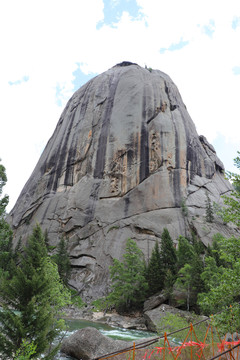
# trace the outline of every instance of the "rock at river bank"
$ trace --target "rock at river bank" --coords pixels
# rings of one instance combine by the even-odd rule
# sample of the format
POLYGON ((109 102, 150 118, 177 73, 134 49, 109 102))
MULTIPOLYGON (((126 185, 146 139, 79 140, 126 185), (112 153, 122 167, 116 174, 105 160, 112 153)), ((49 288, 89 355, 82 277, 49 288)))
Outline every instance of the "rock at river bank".
MULTIPOLYGON (((193 314, 187 311, 184 311, 173 307, 166 304, 163 304, 159 306, 158 307, 151 310, 145 311, 144 315, 146 323, 146 325, 149 331, 157 332, 155 331, 159 330, 162 332, 167 332, 172 331, 165 325, 165 320, 167 320, 169 314, 173 314, 174 315, 179 316, 186 320, 188 323, 196 321, 196 319, 197 315, 193 316, 193 314)), ((207 318, 203 316, 198 316, 198 320, 203 320, 201 319, 207 318)))
MULTIPOLYGON (((114 340, 103 335, 96 329, 91 327, 88 327, 77 331, 72 335, 62 341, 61 352, 69 356, 73 357, 77 359, 86 360, 97 358, 102 356, 116 351, 117 352, 130 347, 133 343, 120 340, 114 340)), ((140 340, 144 342, 144 339, 140 340)))

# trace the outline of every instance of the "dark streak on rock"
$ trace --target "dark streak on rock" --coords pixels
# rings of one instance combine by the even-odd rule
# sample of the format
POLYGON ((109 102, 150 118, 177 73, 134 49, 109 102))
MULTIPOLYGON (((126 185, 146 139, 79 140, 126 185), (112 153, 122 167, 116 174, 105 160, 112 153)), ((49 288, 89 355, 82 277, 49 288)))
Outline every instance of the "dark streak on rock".
POLYGON ((147 114, 146 113, 146 91, 144 88, 143 101, 143 110, 142 114, 143 118, 141 128, 141 137, 140 142, 141 140, 140 147, 140 183, 146 178, 149 176, 149 151, 148 136, 148 132, 146 118, 147 114))
POLYGON ((59 179, 61 176, 65 164, 66 154, 68 150, 68 146, 69 138, 71 135, 72 126, 74 119, 75 113, 72 113, 69 120, 68 126, 65 133, 65 138, 62 146, 61 147, 60 151, 57 155, 58 160, 58 164, 56 166, 56 170, 54 174, 54 178, 52 188, 52 190, 56 191, 58 186, 59 179))
POLYGON ((127 217, 128 215, 128 211, 130 200, 128 195, 124 197, 124 217, 127 217))
POLYGON ((172 96, 171 92, 168 87, 166 81, 164 82, 165 86, 165 93, 167 94, 169 101, 170 107, 170 111, 174 111, 175 109, 179 107, 179 105, 175 104, 172 103, 172 96))
POLYGON ((91 192, 88 203, 88 206, 86 210, 86 217, 84 222, 84 226, 85 225, 91 221, 93 220, 97 201, 99 196, 98 197, 101 181, 98 181, 94 183, 92 187, 91 192))
POLYGON ((178 131, 175 121, 172 115, 173 126, 174 124, 175 140, 175 168, 173 178, 173 189, 174 195, 175 205, 177 208, 180 204, 181 198, 180 200, 181 195, 180 178, 180 171, 177 169, 180 169, 180 151, 179 146, 178 131))
POLYGON ((114 98, 116 91, 119 79, 119 76, 116 80, 113 74, 110 78, 109 93, 109 97, 108 97, 106 106, 105 111, 103 115, 103 119, 101 131, 99 140, 96 158, 96 162, 94 172, 94 178, 102 179, 104 171, 107 142, 108 137, 110 120, 112 112, 114 100, 114 98))

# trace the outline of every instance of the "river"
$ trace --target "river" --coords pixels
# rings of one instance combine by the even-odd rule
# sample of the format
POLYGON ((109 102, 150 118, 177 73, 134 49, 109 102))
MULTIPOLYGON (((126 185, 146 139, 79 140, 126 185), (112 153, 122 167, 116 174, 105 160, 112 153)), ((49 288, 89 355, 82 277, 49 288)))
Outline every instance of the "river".
MULTIPOLYGON (((155 333, 139 330, 126 329, 122 328, 112 327, 106 324, 84 320, 66 320, 66 322, 68 326, 68 331, 66 335, 67 336, 71 335, 75 331, 86 327, 91 326, 97 329, 104 335, 112 338, 126 341, 130 341, 137 340, 143 338, 151 337, 155 336, 155 333)), ((56 358, 56 360, 69 360, 74 358, 60 356, 60 353, 56 358)))

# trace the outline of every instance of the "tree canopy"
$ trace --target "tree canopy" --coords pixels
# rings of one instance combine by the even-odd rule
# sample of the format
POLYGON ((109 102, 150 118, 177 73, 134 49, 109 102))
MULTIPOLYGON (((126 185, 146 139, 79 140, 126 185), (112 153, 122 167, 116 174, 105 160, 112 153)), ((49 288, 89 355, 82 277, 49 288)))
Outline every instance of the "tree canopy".
POLYGON ((110 274, 112 285, 111 284, 112 292, 109 294, 108 299, 118 310, 123 311, 128 311, 134 308, 141 306, 146 297, 147 286, 147 282, 145 276, 145 264, 143 255, 142 251, 138 248, 137 244, 132 239, 128 239, 126 243, 125 253, 124 253, 122 262, 117 259, 113 259, 113 266, 110 267, 110 274))
POLYGON ((34 354, 30 358, 36 358, 45 352, 45 359, 52 359, 58 350, 58 346, 53 346, 53 342, 64 328, 64 322, 58 318, 64 305, 70 302, 70 296, 60 280, 56 265, 48 257, 43 235, 40 226, 36 225, 31 236, 29 238, 27 244, 19 258, 19 265, 11 260, 11 273, 2 272, 0 280, 0 294, 2 309, 0 313, 0 349, 2 359, 13 359, 18 349, 26 342, 35 346, 34 354))
MULTIPOLYGON (((232 182, 234 189, 229 197, 228 195, 223 196, 225 205, 227 205, 225 207, 221 209, 220 214, 225 222, 231 222, 240 227, 240 175, 236 173, 231 172, 227 172, 226 174, 228 179, 232 182)), ((240 169, 240 156, 238 156, 234 159, 234 163, 237 168, 240 169)), ((240 153, 238 150, 238 155, 240 155, 240 153)))

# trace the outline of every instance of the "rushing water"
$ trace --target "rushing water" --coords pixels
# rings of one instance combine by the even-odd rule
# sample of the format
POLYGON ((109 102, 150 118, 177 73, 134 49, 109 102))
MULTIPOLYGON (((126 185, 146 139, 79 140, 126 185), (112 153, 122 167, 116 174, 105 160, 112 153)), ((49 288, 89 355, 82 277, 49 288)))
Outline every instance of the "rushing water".
MULTIPOLYGON (((99 330, 103 335, 116 339, 120 340, 129 341, 137 340, 142 338, 153 337, 155 334, 151 332, 139 330, 136 330, 120 328, 112 327, 106 324, 105 324, 94 322, 83 320, 67 320, 66 322, 69 328, 67 333, 66 336, 68 336, 75 332, 77 330, 90 326, 95 328, 99 330)), ((69 360, 73 358, 71 358, 58 355, 57 360, 69 360)))

